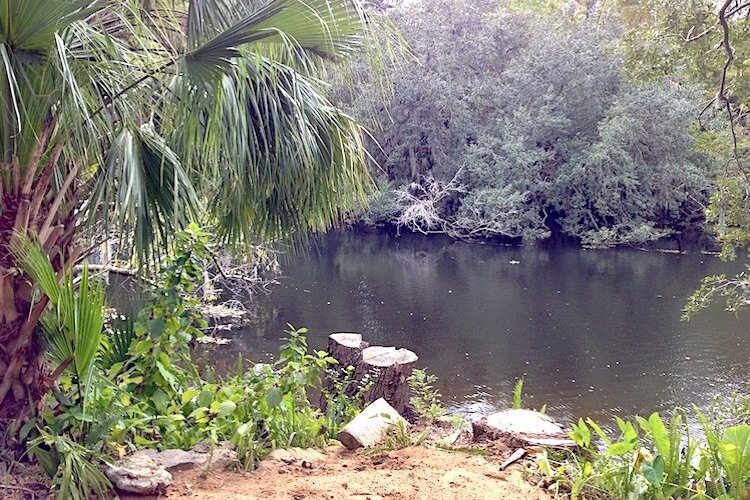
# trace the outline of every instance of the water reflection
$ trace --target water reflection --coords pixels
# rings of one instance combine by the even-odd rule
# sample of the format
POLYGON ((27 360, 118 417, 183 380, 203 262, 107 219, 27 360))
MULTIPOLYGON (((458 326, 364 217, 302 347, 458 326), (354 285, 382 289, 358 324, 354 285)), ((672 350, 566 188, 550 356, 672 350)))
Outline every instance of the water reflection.
POLYGON ((449 402, 479 406, 508 404, 515 377, 524 376, 531 406, 546 403, 568 419, 579 415, 606 416, 616 411, 626 415, 664 409, 691 401, 706 405, 715 394, 727 394, 750 375, 749 315, 736 318, 715 307, 688 323, 680 322, 681 308, 704 274, 736 271, 741 265, 724 263, 702 254, 680 255, 634 251, 589 251, 571 247, 500 247, 464 244, 438 238, 344 233, 328 235, 305 256, 299 256, 285 265, 283 284, 262 301, 260 321, 238 333, 230 346, 213 347, 210 356, 218 366, 233 366, 238 352, 257 359, 275 351, 287 323, 311 328, 311 345, 323 348, 327 334, 336 331, 360 331, 372 343, 408 347, 420 355, 420 363, 440 376, 440 389, 449 402))

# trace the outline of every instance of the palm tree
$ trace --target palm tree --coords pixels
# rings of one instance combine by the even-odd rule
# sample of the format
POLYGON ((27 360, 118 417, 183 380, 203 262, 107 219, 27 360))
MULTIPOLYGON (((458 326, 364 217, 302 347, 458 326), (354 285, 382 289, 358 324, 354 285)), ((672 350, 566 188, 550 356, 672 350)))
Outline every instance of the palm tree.
POLYGON ((362 197, 369 184, 359 126, 327 100, 322 80, 328 60, 338 61, 365 48, 370 23, 354 0, 0 0, 0 311, 0 418, 19 418, 49 390, 50 378, 42 366, 38 321, 48 301, 35 291, 10 250, 23 238, 38 240, 59 275, 84 258, 113 224, 143 262, 165 243, 176 228, 197 217, 212 224, 221 240, 229 244, 328 227, 338 219, 345 208, 362 197))

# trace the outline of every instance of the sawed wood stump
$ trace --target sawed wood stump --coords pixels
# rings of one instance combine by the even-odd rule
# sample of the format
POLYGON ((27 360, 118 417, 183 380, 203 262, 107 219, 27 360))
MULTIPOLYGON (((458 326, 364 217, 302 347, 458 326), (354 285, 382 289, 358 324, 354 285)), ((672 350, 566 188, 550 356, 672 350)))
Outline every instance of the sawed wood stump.
POLYGON ((348 386, 345 391, 346 396, 351 397, 355 394, 358 388, 358 383, 363 379, 365 367, 362 362, 362 351, 370 345, 362 339, 362 335, 355 333, 334 333, 329 336, 327 352, 330 356, 337 360, 337 364, 329 368, 327 373, 323 381, 323 392, 320 397, 320 407, 323 412, 327 407, 327 402, 325 396, 326 392, 331 393, 335 391, 336 382, 343 380, 346 375, 346 370, 348 366, 354 367, 353 383, 348 386))
POLYGON ((372 377, 373 385, 365 395, 365 402, 371 402, 383 397, 401 416, 409 405, 410 391, 408 379, 418 358, 416 354, 410 350, 391 347, 373 346, 364 349, 362 353, 362 362, 366 369, 366 374, 372 377))
MULTIPOLYGON (((356 382, 347 387, 346 396, 353 396, 362 384, 373 383, 363 396, 363 402, 367 404, 383 397, 398 413, 403 415, 409 403, 410 389, 407 381, 418 358, 416 354, 409 350, 392 347, 375 346, 369 347, 360 334, 350 333, 336 333, 329 336, 328 353, 339 362, 327 376, 323 386, 329 392, 335 388, 335 380, 331 380, 331 376, 344 377, 347 366, 354 367, 353 378, 356 382)), ((321 408, 325 410, 325 398, 321 395, 321 408)))

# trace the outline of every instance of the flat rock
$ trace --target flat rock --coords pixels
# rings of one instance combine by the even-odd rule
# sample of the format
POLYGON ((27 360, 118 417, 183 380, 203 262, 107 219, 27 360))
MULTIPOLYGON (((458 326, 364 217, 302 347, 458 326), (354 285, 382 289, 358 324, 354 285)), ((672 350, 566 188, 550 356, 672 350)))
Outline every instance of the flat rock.
POLYGON ((524 409, 511 409, 490 414, 473 424, 474 435, 475 439, 485 435, 492 439, 504 439, 512 446, 538 446, 561 447, 575 447, 575 443, 568 438, 566 431, 549 416, 538 412, 524 409))
POLYGON ((491 427, 501 431, 525 434, 564 434, 562 427, 555 423, 553 419, 547 415, 535 411, 523 409, 511 409, 490 414, 486 418, 486 423, 491 427))
POLYGON ((172 481, 172 475, 155 460, 143 454, 138 455, 134 454, 123 458, 113 464, 104 466, 104 473, 113 485, 121 491, 143 495, 156 495, 164 493, 172 481))
POLYGON ((222 469, 233 463, 238 463, 238 456, 231 443, 224 442, 212 447, 208 447, 206 452, 202 453, 197 453, 198 462, 195 463, 207 469, 212 470, 222 469))
POLYGON ((158 453, 156 460, 166 469, 169 471, 182 470, 190 469, 198 465, 203 465, 206 460, 205 455, 190 451, 186 451, 178 449, 169 449, 158 453))
POLYGON ((179 449, 169 449, 161 451, 150 449, 145 449, 139 450, 130 455, 130 457, 145 457, 151 459, 158 465, 171 472, 181 470, 186 470, 198 467, 206 468, 211 470, 224 468, 229 464, 237 460, 236 452, 232 449, 230 443, 220 443, 218 446, 211 443, 200 443, 191 449, 187 451, 179 449))

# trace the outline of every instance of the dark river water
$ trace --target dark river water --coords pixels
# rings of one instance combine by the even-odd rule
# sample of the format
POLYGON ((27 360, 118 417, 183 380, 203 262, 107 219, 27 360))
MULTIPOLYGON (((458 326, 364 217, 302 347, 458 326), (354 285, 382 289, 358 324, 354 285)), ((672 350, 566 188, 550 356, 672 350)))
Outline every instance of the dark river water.
POLYGON ((458 409, 484 411, 509 404, 515 379, 524 377, 527 406, 538 407, 546 403, 555 417, 566 420, 580 416, 607 417, 616 413, 626 417, 694 402, 703 406, 744 388, 750 378, 750 315, 733 316, 718 306, 705 310, 688 323, 679 320, 687 297, 707 274, 738 271, 743 265, 722 263, 717 258, 700 254, 681 255, 633 250, 583 250, 573 246, 537 247, 509 247, 465 244, 444 239, 405 235, 343 233, 326 236, 306 253, 291 259, 283 266, 284 278, 268 297, 261 298, 256 325, 233 333, 230 345, 210 347, 208 355, 216 367, 233 366, 239 352, 257 361, 276 351, 287 323, 308 327, 311 346, 322 348, 330 332, 360 332, 369 343, 409 348, 419 355, 419 364, 439 376, 438 386, 448 404, 458 409))

